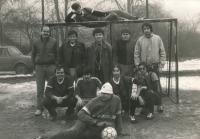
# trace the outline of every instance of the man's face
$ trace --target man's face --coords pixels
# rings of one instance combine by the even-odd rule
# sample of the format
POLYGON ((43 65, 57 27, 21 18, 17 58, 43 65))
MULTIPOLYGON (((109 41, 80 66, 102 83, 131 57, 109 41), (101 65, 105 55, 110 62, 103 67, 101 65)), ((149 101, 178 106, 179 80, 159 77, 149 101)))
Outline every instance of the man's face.
POLYGON ((103 34, 101 33, 95 33, 94 37, 97 42, 101 42, 103 39, 103 34))
POLYGON ((146 68, 142 65, 138 67, 138 69, 140 73, 140 74, 145 75, 146 73, 146 68))
POLYGON ((59 70, 59 69, 56 70, 56 74, 55 74, 57 78, 57 79, 62 80, 64 77, 65 75, 63 67, 62 69, 59 70))
POLYGON ((41 32, 42 38, 46 39, 47 38, 50 36, 50 28, 45 26, 45 28, 44 26, 41 32))
POLYGON ((77 39, 76 35, 74 34, 70 35, 68 37, 69 42, 72 43, 76 43, 77 39))
POLYGON ((83 74, 83 79, 84 81, 89 82, 91 79, 91 74, 89 73, 87 74, 83 74))
POLYGON ((80 15, 81 15, 82 9, 80 6, 77 10, 73 10, 75 11, 75 14, 80 15))
POLYGON ((128 33, 122 33, 121 37, 122 35, 122 40, 125 41, 129 41, 130 37, 130 34, 128 33))
POLYGON ((151 31, 149 27, 145 26, 144 25, 143 30, 145 37, 149 38, 150 37, 152 32, 151 31))
POLYGON ((120 76, 120 72, 119 68, 115 67, 113 70, 113 77, 115 78, 119 78, 120 76))
POLYGON ((101 100, 103 101, 107 101, 111 100, 111 99, 113 95, 114 94, 110 94, 101 92, 101 100))

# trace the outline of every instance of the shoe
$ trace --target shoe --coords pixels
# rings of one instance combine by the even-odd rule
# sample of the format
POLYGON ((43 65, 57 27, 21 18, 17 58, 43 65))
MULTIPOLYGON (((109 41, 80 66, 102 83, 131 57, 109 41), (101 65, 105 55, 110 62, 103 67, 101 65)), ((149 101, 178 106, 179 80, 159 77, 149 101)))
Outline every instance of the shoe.
POLYGON ((42 115, 43 110, 39 109, 35 112, 35 116, 39 116, 42 115))
POLYGON ((134 116, 130 116, 131 120, 131 123, 136 123, 136 120, 134 116))
POLYGON ((50 114, 50 120, 54 121, 56 118, 56 117, 58 114, 56 110, 55 109, 52 113, 48 113, 50 114))
POLYGON ((153 113, 148 113, 146 119, 149 120, 153 119, 154 117, 153 113))
POLYGON ((163 109, 162 106, 157 106, 157 110, 159 113, 163 113, 163 109))

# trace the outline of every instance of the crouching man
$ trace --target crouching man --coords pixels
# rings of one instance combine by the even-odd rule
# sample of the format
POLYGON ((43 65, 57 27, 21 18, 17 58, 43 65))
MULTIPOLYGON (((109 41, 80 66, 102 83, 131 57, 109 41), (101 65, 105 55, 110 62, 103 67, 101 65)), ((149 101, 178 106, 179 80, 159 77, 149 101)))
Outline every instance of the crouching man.
MULTIPOLYGON (((85 136, 90 138, 101 139, 101 133, 104 128, 109 126, 115 127, 116 130, 118 134, 118 136, 125 136, 130 134, 124 133, 123 134, 122 129, 121 125, 122 123, 121 114, 121 102, 119 97, 113 94, 112 85, 111 87, 110 83, 106 83, 102 86, 101 91, 101 95, 97 97, 94 98, 90 101, 79 111, 78 115, 78 119, 74 126, 67 130, 59 132, 49 137, 46 138, 51 139, 74 139, 75 137, 84 138, 85 136)), ((43 139, 47 137, 44 136, 40 136, 39 139, 43 139)))
POLYGON ((42 101, 43 105, 48 111, 50 115, 51 119, 51 120, 55 120, 57 113, 55 109, 57 107, 68 107, 68 108, 65 113, 66 118, 70 116, 74 111, 74 108, 76 105, 77 100, 76 99, 73 95, 74 88, 73 85, 73 81, 70 76, 65 75, 64 69, 61 65, 57 66, 55 71, 56 71, 54 76, 50 77, 50 78, 46 87, 45 93, 45 97, 42 101))

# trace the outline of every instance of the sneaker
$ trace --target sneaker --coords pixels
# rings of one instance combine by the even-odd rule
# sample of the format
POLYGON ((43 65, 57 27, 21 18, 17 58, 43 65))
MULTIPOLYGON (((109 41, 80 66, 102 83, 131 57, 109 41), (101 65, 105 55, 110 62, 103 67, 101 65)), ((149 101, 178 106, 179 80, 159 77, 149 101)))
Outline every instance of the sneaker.
POLYGON ((157 110, 159 113, 163 113, 163 109, 162 106, 157 106, 157 110))
POLYGON ((39 109, 35 112, 35 116, 40 116, 42 114, 43 110, 39 109))
POLYGON ((131 123, 136 123, 136 120, 134 116, 130 116, 131 120, 131 123))
POLYGON ((50 120, 54 121, 56 118, 56 117, 58 114, 56 110, 53 111, 55 112, 49 113, 50 115, 50 120))
POLYGON ((153 113, 148 113, 146 118, 148 119, 146 120, 150 120, 154 118, 154 117, 153 113))

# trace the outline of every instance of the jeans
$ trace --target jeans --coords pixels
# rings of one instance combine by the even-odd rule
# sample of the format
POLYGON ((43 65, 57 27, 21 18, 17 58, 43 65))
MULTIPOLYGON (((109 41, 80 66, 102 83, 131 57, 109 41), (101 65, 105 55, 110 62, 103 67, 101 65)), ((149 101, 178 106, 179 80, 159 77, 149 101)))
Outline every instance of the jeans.
POLYGON ((42 99, 43 101, 44 95, 45 81, 49 81, 47 80, 53 75, 54 75, 55 70, 55 66, 53 65, 36 65, 35 69, 36 73, 36 77, 37 93, 37 109, 39 109, 43 110, 42 99))
POLYGON ((101 133, 103 129, 100 128, 96 126, 92 126, 88 125, 84 122, 80 120, 77 120, 77 121, 74 126, 67 130, 59 132, 48 138, 49 139, 101 139, 101 133))

